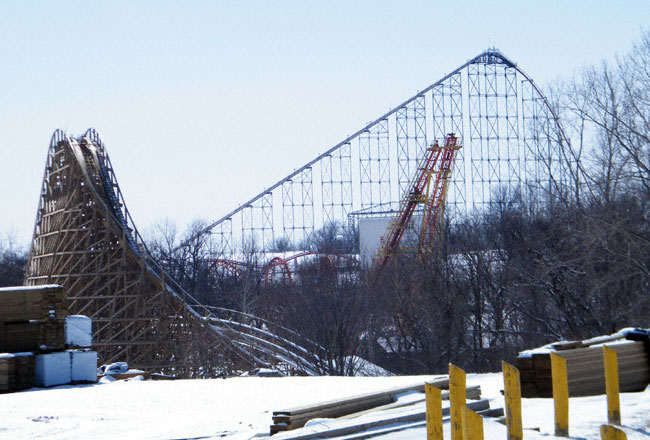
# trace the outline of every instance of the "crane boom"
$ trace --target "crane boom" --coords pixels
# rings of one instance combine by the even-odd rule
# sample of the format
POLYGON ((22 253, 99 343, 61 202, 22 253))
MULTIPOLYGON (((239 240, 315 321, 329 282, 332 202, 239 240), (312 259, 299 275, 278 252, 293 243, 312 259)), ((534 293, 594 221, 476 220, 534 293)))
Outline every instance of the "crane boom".
POLYGON ((399 245, 418 206, 424 204, 422 225, 420 232, 420 247, 431 243, 444 217, 444 206, 447 192, 448 180, 456 153, 462 147, 457 142, 457 137, 452 133, 447 135, 444 146, 440 147, 437 141, 427 149, 425 155, 418 166, 416 175, 400 203, 400 210, 388 228, 385 241, 383 237, 377 256, 380 273, 390 263, 398 250, 399 245))

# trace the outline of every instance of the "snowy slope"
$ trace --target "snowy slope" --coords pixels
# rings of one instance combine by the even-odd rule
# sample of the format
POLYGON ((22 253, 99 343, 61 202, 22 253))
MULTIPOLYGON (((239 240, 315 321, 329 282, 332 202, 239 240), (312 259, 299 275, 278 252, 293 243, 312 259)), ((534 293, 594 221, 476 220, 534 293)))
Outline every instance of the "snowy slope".
MULTIPOLYGON (((135 380, 76 387, 67 386, 0 395, 0 439, 46 438, 51 439, 218 439, 234 440, 267 437, 273 411, 306 404, 416 384, 431 379, 435 376, 408 376, 404 377, 288 377, 276 378, 244 377, 224 379, 164 381, 156 382, 135 380)), ((599 439, 599 427, 606 419, 606 401, 604 396, 570 399, 570 433, 574 438, 599 439)), ((629 439, 650 439, 650 389, 642 393, 621 394, 623 423, 629 439)), ((524 427, 538 427, 541 432, 525 431, 525 439, 553 438, 553 412, 551 399, 524 399, 523 407, 524 427)), ((491 407, 504 406, 499 392, 503 386, 500 374, 468 375, 468 385, 481 384, 484 397, 491 398, 491 407)), ((423 424, 416 423, 409 429, 382 436, 381 439, 423 439, 427 436, 423 424)), ((347 420, 319 420, 300 430, 293 431, 291 435, 321 429, 324 425, 335 427, 351 421, 347 420)), ((505 438, 505 427, 486 418, 485 425, 485 438, 505 438)), ((283 434, 272 439, 288 436, 283 434)))

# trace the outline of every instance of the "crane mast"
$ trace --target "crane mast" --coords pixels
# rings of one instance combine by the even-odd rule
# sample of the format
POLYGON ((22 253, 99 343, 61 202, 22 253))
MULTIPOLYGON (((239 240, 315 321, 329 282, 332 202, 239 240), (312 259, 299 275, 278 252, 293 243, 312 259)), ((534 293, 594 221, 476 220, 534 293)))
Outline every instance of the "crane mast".
POLYGON ((416 175, 400 203, 399 212, 388 227, 386 236, 382 240, 376 259, 380 273, 388 266, 398 251, 400 243, 419 205, 424 205, 422 222, 419 243, 420 248, 431 243, 443 223, 445 202, 449 177, 455 156, 461 146, 457 144, 457 137, 452 133, 447 135, 444 146, 440 146, 437 141, 428 148, 417 169, 416 175))

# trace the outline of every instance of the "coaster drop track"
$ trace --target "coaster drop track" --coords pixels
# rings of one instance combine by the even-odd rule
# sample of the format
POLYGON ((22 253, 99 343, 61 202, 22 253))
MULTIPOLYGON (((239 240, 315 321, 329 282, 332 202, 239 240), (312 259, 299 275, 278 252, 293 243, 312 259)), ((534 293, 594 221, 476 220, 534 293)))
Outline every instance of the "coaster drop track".
POLYGON ((225 309, 204 307, 162 271, 151 257, 126 207, 109 157, 98 133, 91 128, 81 138, 72 138, 59 129, 53 134, 50 144, 25 279, 25 285, 60 284, 67 288, 70 314, 85 314, 93 319, 93 339, 101 363, 125 361, 135 368, 183 377, 210 377, 234 374, 258 367, 276 368, 297 374, 318 374, 324 372, 319 364, 321 348, 292 332, 255 317, 225 309))
POLYGON ((279 242, 288 242, 296 249, 316 232, 333 224, 359 226, 359 220, 399 212, 400 197, 405 193, 430 142, 454 133, 463 149, 456 153, 453 176, 449 179, 446 200, 447 219, 459 218, 489 209, 498 203, 493 194, 520 194, 529 200, 560 200, 568 195, 572 184, 579 181, 580 166, 569 147, 568 139, 553 108, 533 80, 515 63, 495 49, 489 49, 473 58, 388 111, 324 152, 205 227, 187 240, 188 244, 207 233, 224 259, 241 259, 248 251, 248 243, 257 243, 259 252, 270 255, 279 242))

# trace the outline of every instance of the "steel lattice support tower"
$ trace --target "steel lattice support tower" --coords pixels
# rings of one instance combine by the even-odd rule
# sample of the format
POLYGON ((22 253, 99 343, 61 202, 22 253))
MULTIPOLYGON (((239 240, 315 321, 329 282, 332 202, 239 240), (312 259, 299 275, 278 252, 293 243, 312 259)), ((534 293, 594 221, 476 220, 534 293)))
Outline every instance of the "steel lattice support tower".
POLYGON ((519 193, 531 200, 554 198, 563 188, 574 165, 565 148, 568 143, 557 117, 536 85, 520 68, 496 50, 487 50, 377 119, 218 220, 199 233, 209 233, 226 256, 240 254, 246 242, 265 243, 262 250, 269 251, 268 238, 289 240, 295 252, 304 250, 304 242, 312 232, 332 223, 344 225, 364 216, 393 215, 398 211, 399 201, 413 176, 415 165, 430 142, 443 140, 447 133, 455 133, 464 148, 458 152, 453 177, 448 187, 447 208, 451 219, 489 208, 496 195, 519 193), (262 215, 273 229, 271 234, 255 225, 262 225, 262 215), (233 235, 234 230, 242 230, 242 235, 233 235), (273 206, 281 206, 282 210, 273 210, 273 206))

